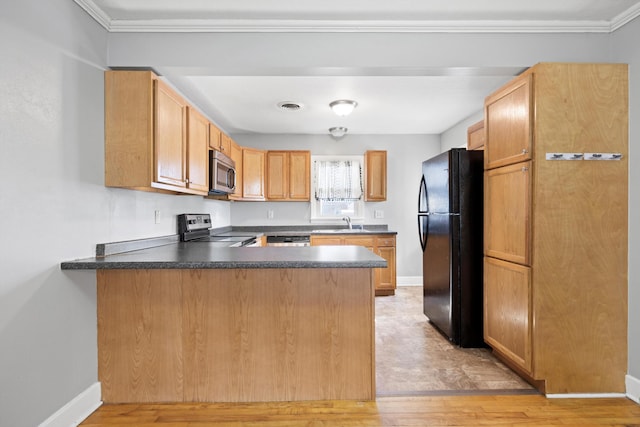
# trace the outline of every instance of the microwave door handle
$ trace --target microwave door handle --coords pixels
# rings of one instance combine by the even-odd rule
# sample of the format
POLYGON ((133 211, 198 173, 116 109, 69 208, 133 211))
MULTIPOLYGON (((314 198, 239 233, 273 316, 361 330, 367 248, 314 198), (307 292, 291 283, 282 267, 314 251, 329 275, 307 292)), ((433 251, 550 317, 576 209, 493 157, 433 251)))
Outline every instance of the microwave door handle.
POLYGON ((236 186, 236 173, 234 169, 230 168, 227 172, 227 185, 231 190, 235 190, 236 186))

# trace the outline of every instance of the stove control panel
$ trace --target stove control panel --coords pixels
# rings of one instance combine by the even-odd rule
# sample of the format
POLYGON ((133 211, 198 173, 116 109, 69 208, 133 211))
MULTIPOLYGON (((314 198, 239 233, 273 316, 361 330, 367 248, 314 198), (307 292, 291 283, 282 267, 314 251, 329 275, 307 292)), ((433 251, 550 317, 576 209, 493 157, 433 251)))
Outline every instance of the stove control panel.
POLYGON ((210 214, 179 214, 178 217, 178 233, 181 234, 188 232, 202 230, 207 230, 211 228, 212 224, 210 214))

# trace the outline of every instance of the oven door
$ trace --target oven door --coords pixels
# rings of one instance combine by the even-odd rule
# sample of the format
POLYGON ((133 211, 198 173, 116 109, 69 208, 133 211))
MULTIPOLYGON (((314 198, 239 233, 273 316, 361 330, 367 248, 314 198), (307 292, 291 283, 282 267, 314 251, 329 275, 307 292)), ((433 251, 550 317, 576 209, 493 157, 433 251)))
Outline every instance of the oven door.
POLYGON ((236 174, 234 162, 224 154, 213 149, 210 156, 210 186, 209 193, 216 194, 223 194, 234 193, 236 186, 236 174))

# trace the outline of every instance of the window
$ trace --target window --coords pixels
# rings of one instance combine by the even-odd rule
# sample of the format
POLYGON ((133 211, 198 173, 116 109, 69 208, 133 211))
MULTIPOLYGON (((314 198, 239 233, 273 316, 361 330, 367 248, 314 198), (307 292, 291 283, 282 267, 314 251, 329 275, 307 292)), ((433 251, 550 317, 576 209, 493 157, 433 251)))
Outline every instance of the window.
POLYGON ((346 216, 356 219, 363 219, 364 206, 363 197, 363 156, 312 156, 312 185, 313 193, 311 199, 311 220, 341 220, 346 216))

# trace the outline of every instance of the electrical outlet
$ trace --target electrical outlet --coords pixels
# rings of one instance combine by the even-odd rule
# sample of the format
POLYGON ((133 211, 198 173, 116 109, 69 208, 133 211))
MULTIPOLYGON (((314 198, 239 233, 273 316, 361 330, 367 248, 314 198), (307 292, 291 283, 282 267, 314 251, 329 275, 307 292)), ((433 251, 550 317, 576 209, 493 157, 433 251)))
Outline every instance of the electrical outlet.
POLYGON ((270 209, 269 209, 267 213, 268 220, 269 219, 273 219, 274 217, 274 211, 270 209))
POLYGON ((155 210, 155 214, 154 212, 155 218, 155 224, 159 224, 161 220, 161 214, 160 210, 155 210))
POLYGON ((384 211, 380 210, 374 210, 374 218, 379 219, 385 218, 384 217, 384 211))

